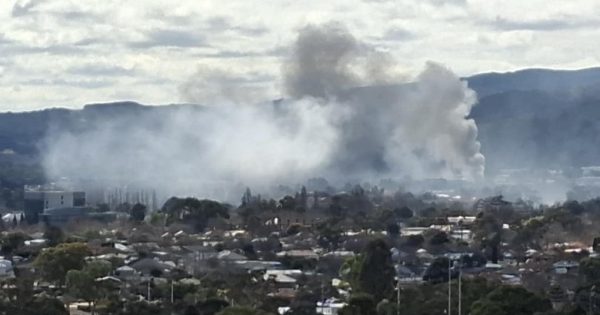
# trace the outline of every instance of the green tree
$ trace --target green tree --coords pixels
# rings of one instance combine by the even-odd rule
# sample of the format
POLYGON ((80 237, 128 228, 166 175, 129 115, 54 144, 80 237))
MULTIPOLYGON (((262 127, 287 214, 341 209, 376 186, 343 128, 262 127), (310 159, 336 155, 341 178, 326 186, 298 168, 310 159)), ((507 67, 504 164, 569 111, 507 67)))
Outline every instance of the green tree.
POLYGON ((281 199, 279 201, 279 205, 278 207, 283 210, 295 210, 296 208, 296 199, 288 194, 281 199))
POLYGON ((201 315, 201 314, 195 306, 191 305, 187 305, 183 313, 183 315, 201 315))
POLYGON ((394 212, 391 210, 385 209, 383 209, 369 216, 372 218, 372 228, 377 228, 375 229, 384 228, 391 224, 396 224, 396 220, 394 212))
POLYGON ((564 229, 568 231, 575 232, 581 232, 580 228, 582 223, 581 218, 578 216, 574 215, 566 209, 562 208, 555 207, 551 207, 544 212, 544 221, 548 223, 558 223, 564 229))
POLYGON ((228 302, 224 300, 216 298, 209 298, 204 301, 197 303, 196 307, 199 312, 204 315, 213 315, 220 311, 229 306, 228 302))
POLYGON ((448 270, 450 267, 450 260, 446 257, 438 257, 428 266, 423 275, 423 280, 432 282, 434 283, 448 281, 448 270))
POLYGON ((33 275, 29 274, 19 274, 18 277, 2 282, 6 285, 0 292, 0 300, 8 300, 12 305, 19 306, 24 306, 30 304, 34 296, 34 290, 33 286, 35 279, 33 275))
POLYGON ((198 231, 203 231, 209 219, 220 218, 228 219, 229 215, 227 206, 219 202, 205 199, 203 200, 199 200, 195 198, 182 198, 172 197, 164 204, 162 210, 167 216, 167 223, 181 222, 186 223, 190 223, 198 231))
POLYGON ((97 205, 96 211, 100 213, 110 212, 110 206, 106 203, 101 203, 97 205))
POLYGON ((429 240, 429 244, 433 246, 439 246, 450 242, 450 240, 446 232, 440 231, 436 231, 431 237, 429 240))
POLYGON ((131 209, 130 214, 130 218, 134 221, 138 222, 142 222, 146 216, 147 208, 144 204, 136 203, 131 209))
POLYGON ((501 286, 492 291, 484 297, 475 302, 471 308, 471 315, 529 315, 541 312, 549 311, 551 308, 551 304, 548 300, 534 294, 521 287, 501 286))
POLYGON ((66 283, 67 289, 70 295, 76 298, 81 299, 85 301, 90 305, 91 309, 91 313, 94 314, 94 309, 93 302, 98 299, 100 295, 96 286, 95 278, 93 277, 91 273, 81 270, 69 270, 66 275, 66 283))
POLYGON ((55 246, 64 241, 65 235, 64 237, 64 232, 59 227, 53 226, 47 226, 44 232, 44 238, 48 241, 48 245, 51 246, 55 246))
POLYGON ((502 238, 502 224, 494 213, 482 213, 477 218, 473 227, 474 239, 484 251, 486 258, 494 263, 497 263, 500 255, 499 248, 502 238))
POLYGON ((351 297, 348 303, 345 307, 340 310, 339 315, 373 315, 377 314, 376 308, 376 304, 375 300, 373 296, 369 294, 361 293, 363 294, 356 294, 351 297))
POLYGON ((41 315, 39 314, 48 315, 68 315, 69 313, 62 302, 56 298, 45 295, 40 295, 40 296, 33 298, 21 303, 22 302, 17 303, 10 301, 0 300, 0 315, 41 315))
POLYGON ((54 297, 44 296, 40 296, 35 298, 29 306, 30 311, 29 314, 60 315, 68 315, 69 313, 62 302, 54 297))
POLYGON ((286 236, 292 236, 297 234, 301 232, 302 230, 302 225, 298 223, 292 223, 287 229, 285 233, 286 236))
POLYGON ((411 247, 421 247, 425 241, 424 237, 421 235, 410 235, 408 236, 407 236, 405 241, 405 245, 411 247))
POLYGON ((132 205, 129 203, 127 201, 116 206, 115 211, 125 213, 130 213, 132 205))
POLYGON ((564 201, 563 206, 564 208, 574 215, 578 215, 582 214, 585 210, 584 206, 579 203, 578 201, 574 200, 569 200, 565 202, 564 201))
POLYGON ((378 301, 386 296, 394 290, 394 282, 395 271, 392 260, 390 250, 386 242, 381 239, 377 239, 368 243, 362 254, 362 260, 359 265, 359 270, 356 283, 358 286, 355 292, 362 292, 370 294, 378 301))
POLYGON ((330 250, 334 250, 338 248, 340 243, 342 240, 342 230, 333 227, 333 223, 330 219, 328 221, 318 225, 317 230, 318 235, 317 240, 318 244, 322 247, 330 250))
POLYGON ((394 238, 399 236, 400 234, 400 226, 396 223, 391 223, 387 225, 386 230, 389 236, 394 238))
POLYGON ((358 275, 360 271, 363 262, 363 258, 361 254, 360 254, 353 257, 347 258, 341 266, 339 272, 341 278, 348 282, 354 288, 358 288, 359 284, 358 283, 358 275))
POLYGON ((252 203, 253 201, 253 197, 251 191, 249 187, 247 187, 241 199, 241 207, 244 207, 252 203))
POLYGON ((71 296, 88 302, 92 315, 93 315, 95 311, 96 301, 104 296, 105 290, 102 282, 97 281, 97 279, 108 275, 112 269, 111 262, 100 260, 90 262, 81 270, 69 270, 66 275, 66 284, 67 290, 71 296))
POLYGON ((248 307, 240 306, 232 306, 224 309, 218 313, 216 314, 219 315, 269 315, 269 313, 267 313, 261 310, 248 307))
POLYGON ((87 245, 80 243, 64 243, 57 246, 45 249, 41 253, 34 262, 34 266, 38 269, 43 279, 52 282, 56 282, 60 284, 64 283, 66 275, 69 270, 81 270, 85 265, 85 257, 89 256, 91 253, 87 245))
POLYGON ((600 284, 600 258, 585 258, 580 261, 579 269, 578 271, 580 278, 580 282, 585 285, 589 285, 600 284))
POLYGON ((600 237, 594 237, 593 242, 592 248, 594 252, 596 252, 600 251, 600 237))
POLYGON ((24 243, 29 237, 25 234, 21 232, 12 232, 3 236, 0 240, 0 251, 4 256, 8 256, 12 255, 20 248, 24 245, 24 243))
POLYGON ((376 307, 377 315, 393 315, 397 314, 397 306, 395 302, 390 302, 389 300, 385 299, 378 303, 376 307))
MULTIPOLYGON (((498 287, 498 283, 488 281, 485 277, 477 277, 472 279, 466 278, 462 278, 462 296, 463 314, 470 314, 471 310, 471 306, 475 303, 474 302, 485 296, 498 287)), ((443 283, 439 285, 445 294, 447 288, 447 283, 443 283)), ((456 294, 456 298, 458 298, 457 294, 457 290, 454 290, 453 294, 456 294)))
POLYGON ((526 249, 530 247, 538 249, 541 249, 543 244, 541 242, 544 235, 548 230, 548 224, 547 226, 543 220, 537 218, 532 218, 522 223, 521 227, 517 230, 517 234, 511 243, 523 249, 526 249))
POLYGON ((83 270, 88 273, 92 275, 92 277, 97 278, 103 277, 109 275, 113 268, 113 264, 109 261, 105 260, 96 260, 89 262, 85 265, 83 270))
POLYGON ((166 215, 163 213, 155 212, 151 214, 150 219, 150 224, 154 225, 155 226, 162 226, 164 225, 166 220, 166 215))
POLYGON ((304 208, 308 207, 307 203, 308 199, 308 195, 307 190, 305 186, 302 186, 298 203, 299 203, 299 206, 304 208))
POLYGON ((316 308, 316 303, 309 301, 297 301, 299 302, 295 302, 290 305, 290 310, 285 314, 288 315, 317 315, 316 308))
POLYGON ((155 315, 164 315, 168 314, 167 310, 159 304, 151 303, 144 300, 140 301, 129 301, 123 305, 125 306, 117 312, 117 315, 146 315, 150 314, 155 315))
POLYGON ((428 207, 426 208, 421 210, 420 212, 420 216, 422 217, 429 218, 433 218, 438 216, 439 215, 438 210, 434 207, 428 207))
POLYGON ((405 206, 402 206, 404 207, 394 209, 394 212, 395 216, 401 219, 406 220, 412 218, 414 214, 412 210, 409 208, 405 206))

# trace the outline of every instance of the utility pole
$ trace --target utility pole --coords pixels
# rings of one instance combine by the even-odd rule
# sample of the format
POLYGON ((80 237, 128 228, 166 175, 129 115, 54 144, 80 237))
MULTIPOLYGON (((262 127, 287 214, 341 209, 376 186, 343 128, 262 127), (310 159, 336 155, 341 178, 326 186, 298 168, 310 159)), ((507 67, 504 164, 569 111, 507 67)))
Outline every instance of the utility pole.
POLYGON ((171 291, 170 293, 171 304, 175 303, 174 302, 174 283, 172 279, 171 281, 171 289, 170 287, 171 291))
POLYGON ((397 304, 396 302, 397 310, 396 315, 400 315, 400 279, 398 276, 397 283, 397 304))
MULTIPOLYGON (((325 284, 323 280, 321 281, 320 292, 320 308, 321 312, 323 311, 325 303, 325 293, 324 295, 325 284)), ((319 306, 318 303, 317 306, 319 306)))
POLYGON ((462 280, 461 282, 462 274, 462 253, 460 259, 459 263, 459 267, 458 284, 458 315, 462 315, 462 280))
POLYGON ((592 297, 594 297, 595 292, 594 292, 596 287, 594 284, 590 289, 590 291, 588 301, 588 314, 593 315, 593 310, 592 297))
POLYGON ((447 314, 450 315, 451 315, 451 267, 452 261, 450 256, 448 256, 448 301, 447 314))
MULTIPOLYGON (((458 285, 458 315, 462 315, 462 275, 463 251, 461 247, 461 252, 459 258, 459 263, 458 268, 459 266, 458 285)), ((463 236, 462 220, 458 222, 460 236, 461 246, 462 248, 463 236)))

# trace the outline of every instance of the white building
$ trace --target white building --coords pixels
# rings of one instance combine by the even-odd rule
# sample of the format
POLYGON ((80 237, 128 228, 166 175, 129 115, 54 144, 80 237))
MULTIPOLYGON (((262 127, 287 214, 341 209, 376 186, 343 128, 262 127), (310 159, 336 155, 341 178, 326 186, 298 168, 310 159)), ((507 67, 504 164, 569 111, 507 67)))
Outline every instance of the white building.
POLYGON ((25 191, 25 199, 35 199, 39 200, 43 202, 43 210, 58 208, 80 206, 85 206, 85 192, 61 191, 25 191))

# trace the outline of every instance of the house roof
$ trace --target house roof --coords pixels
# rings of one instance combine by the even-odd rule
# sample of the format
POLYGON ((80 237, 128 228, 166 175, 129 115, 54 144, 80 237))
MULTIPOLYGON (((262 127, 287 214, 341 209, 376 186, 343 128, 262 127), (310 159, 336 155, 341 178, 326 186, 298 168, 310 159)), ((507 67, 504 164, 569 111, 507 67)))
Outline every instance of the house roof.
POLYGON ((169 270, 173 268, 173 267, 158 260, 150 258, 142 258, 130 264, 130 268, 131 267, 139 271, 148 271, 154 269, 163 271, 164 270, 169 270))
POLYGON ((281 262, 275 261, 271 261, 249 260, 241 260, 239 261, 234 261, 236 267, 243 269, 250 270, 265 270, 271 268, 275 268, 281 266, 281 262))
POLYGON ((0 259, 0 270, 8 270, 12 269, 12 262, 8 260, 2 259, 0 259))
POLYGON ((318 255, 312 250, 287 250, 289 251, 284 251, 276 253, 277 257, 283 257, 287 256, 294 257, 299 257, 313 259, 317 259, 318 255))
POLYGON ((341 251, 333 251, 325 253, 324 256, 329 257, 331 256, 336 257, 341 257, 345 258, 350 257, 354 257, 355 255, 355 253, 351 251, 343 251, 339 250, 341 251))
POLYGON ((125 266, 127 265, 116 268, 116 271, 121 272, 130 272, 135 271, 135 269, 129 266, 125 266))
POLYGON ((411 269, 406 266, 402 265, 396 265, 396 267, 395 267, 397 275, 401 277, 412 277, 417 276, 417 273, 411 269))
POLYGON ((574 261, 560 261, 553 264, 554 269, 555 268, 575 268, 579 266, 579 263, 574 261))
POLYGON ((297 292, 293 289, 289 288, 278 288, 276 292, 270 293, 269 292, 268 296, 272 296, 289 299, 293 299, 295 297, 296 293, 297 292))
POLYGON ((239 254, 236 253, 229 250, 225 250, 218 253, 217 258, 221 260, 231 260, 235 261, 242 260, 247 260, 247 257, 243 255, 239 254))
POLYGON ((95 279, 96 282, 115 282, 119 283, 122 281, 118 278, 113 276, 106 276, 104 277, 103 277, 95 279))
POLYGON ((128 246, 122 244, 116 243, 115 242, 114 247, 115 249, 122 252, 134 252, 134 250, 128 246))
POLYGON ((264 276, 264 280, 268 280, 271 279, 275 281, 277 283, 295 283, 298 281, 297 280, 287 275, 283 274, 270 274, 266 273, 264 276))
POLYGON ((217 252, 213 247, 201 245, 185 245, 181 247, 183 248, 183 249, 190 252, 208 252, 215 253, 217 252))

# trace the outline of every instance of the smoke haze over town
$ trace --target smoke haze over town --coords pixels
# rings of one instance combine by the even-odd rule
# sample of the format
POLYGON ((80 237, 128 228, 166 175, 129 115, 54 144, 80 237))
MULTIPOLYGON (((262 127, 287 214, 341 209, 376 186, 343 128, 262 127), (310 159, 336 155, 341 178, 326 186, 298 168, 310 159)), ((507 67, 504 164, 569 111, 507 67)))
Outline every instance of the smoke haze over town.
POLYGON ((451 71, 438 63, 427 63, 419 74, 410 79, 404 74, 389 72, 395 65, 391 58, 358 41, 340 24, 328 24, 320 26, 307 26, 301 30, 282 68, 285 98, 273 102, 255 99, 255 93, 241 82, 229 79, 225 82, 209 69, 200 71, 180 88, 188 103, 203 104, 199 107, 183 107, 166 114, 143 114, 132 120, 117 117, 74 134, 62 132, 50 133, 45 142, 44 165, 50 176, 55 178, 92 179, 100 182, 141 186, 151 184, 173 193, 182 192, 211 197, 217 192, 234 185, 266 187, 282 184, 294 185, 315 177, 325 177, 335 182, 373 180, 388 178, 436 178, 482 180, 484 170, 484 156, 480 153, 475 122, 467 117, 476 101, 475 93, 451 71))
POLYGON ((314 178, 325 178, 337 188, 349 183, 392 181, 409 190, 435 189, 417 182, 438 179, 458 181, 436 190, 459 191, 466 181, 480 190, 551 203, 575 195, 587 196, 595 190, 596 150, 594 134, 598 131, 590 104, 597 97, 593 90, 600 78, 595 68, 561 72, 534 68, 570 69, 596 66, 596 60, 584 49, 593 50, 598 5, 591 0, 542 6, 539 0, 517 5, 474 1, 332 1, 325 5, 310 1, 301 6, 290 3, 251 4, 235 1, 226 4, 154 1, 143 6, 132 2, 73 3, 61 0, 20 0, 1 3, 3 23, 0 27, 0 88, 4 102, 0 110, 16 112, 53 107, 84 108, 81 112, 40 112, 39 129, 31 128, 13 137, 12 116, 8 116, 0 148, 14 159, 31 159, 42 164, 45 175, 53 181, 95 182, 110 186, 153 187, 167 195, 182 194, 238 200, 237 194, 248 186, 267 193, 282 185, 294 187, 314 178), (273 19, 260 19, 246 13, 256 8, 273 19), (124 101, 138 102, 155 108, 138 107, 124 101), (565 53, 567 47, 586 48, 565 53))

